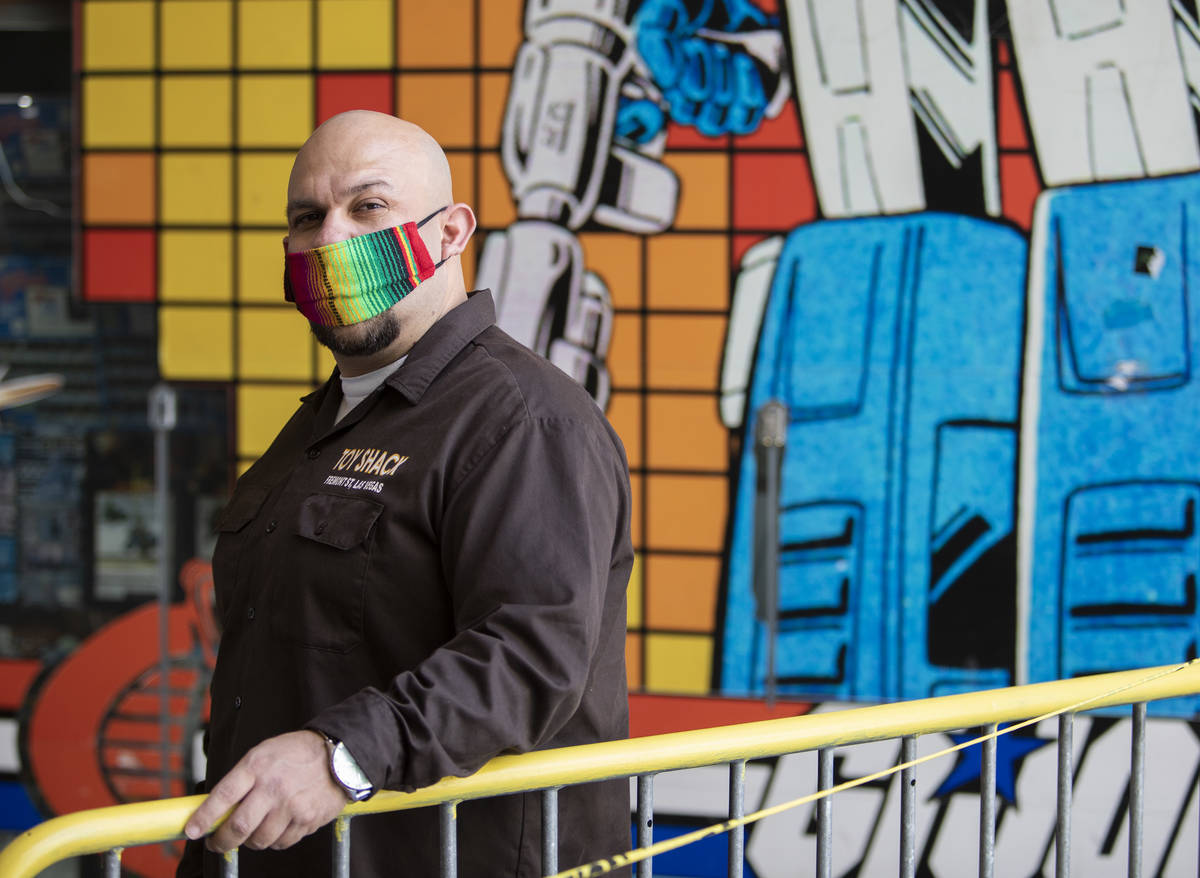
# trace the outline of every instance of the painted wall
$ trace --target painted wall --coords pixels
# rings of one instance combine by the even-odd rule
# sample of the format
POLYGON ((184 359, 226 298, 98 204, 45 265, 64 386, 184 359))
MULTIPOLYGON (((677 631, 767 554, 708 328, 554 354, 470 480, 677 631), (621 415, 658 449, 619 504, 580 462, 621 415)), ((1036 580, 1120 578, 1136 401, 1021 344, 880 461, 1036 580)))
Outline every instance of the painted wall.
MULTIPOLYGON (((474 204, 481 224, 467 267, 497 294, 502 326, 579 378, 603 406, 629 451, 636 507, 627 659, 641 729, 688 725, 684 704, 730 722, 744 715, 722 696, 762 697, 769 676, 794 713, 811 703, 907 698, 1187 659, 1197 656, 1197 413, 1192 366, 1200 331, 1189 293, 1196 275, 1200 155, 1194 113, 1200 81, 1200 31, 1193 3, 1043 0, 603 0, 440 0, 81 0, 78 6, 82 155, 80 293, 85 303, 137 303, 153 310, 159 374, 179 387, 228 388, 229 457, 244 469, 332 364, 279 293, 282 201, 292 154, 317 122, 355 106, 395 112, 424 126, 447 147, 459 198, 474 204), (770 399, 788 406, 778 506, 756 514, 756 412, 770 399), (754 582, 754 549, 768 518, 779 531, 779 619, 773 647, 754 582), (662 701, 655 694, 712 696, 711 700, 662 701)), ((1046 825, 1029 769, 1049 751, 1031 736, 1007 751, 1013 781, 1000 824, 1001 844, 1045 852, 1046 825)), ((931 825, 922 843, 930 874, 955 874, 948 822, 971 796, 971 769, 948 764, 929 775, 931 825)), ((1157 845, 1166 874, 1195 866, 1195 837, 1177 832, 1193 793, 1162 787, 1173 803, 1157 845)), ((1098 794, 1090 875, 1122 866, 1116 801, 1098 794)), ((211 638, 195 601, 179 606, 181 673, 202 674, 211 638)), ((778 830, 763 825, 747 846, 756 875, 776 874, 788 861, 778 830)), ((703 795, 680 795, 676 824, 701 819, 725 791, 699 780, 703 795)), ((888 846, 871 834, 840 842, 839 871, 888 846)), ((889 799, 883 789, 839 804, 861 826, 889 799)), ((1192 724, 1162 718, 1187 765, 1195 763, 1192 724)), ((757 768, 768 801, 801 757, 757 768)), ((705 856, 677 863, 675 875, 708 875, 705 856)), ((839 771, 865 773, 868 759, 849 755, 839 771)), ((203 701, 180 699, 179 717, 195 717, 203 701)), ((1034 874, 1040 861, 1015 859, 1012 874, 1034 874)), ((1193 716, 1191 701, 1160 708, 1166 715, 1193 716)), ((1079 747, 1109 741, 1110 723, 1079 747)))

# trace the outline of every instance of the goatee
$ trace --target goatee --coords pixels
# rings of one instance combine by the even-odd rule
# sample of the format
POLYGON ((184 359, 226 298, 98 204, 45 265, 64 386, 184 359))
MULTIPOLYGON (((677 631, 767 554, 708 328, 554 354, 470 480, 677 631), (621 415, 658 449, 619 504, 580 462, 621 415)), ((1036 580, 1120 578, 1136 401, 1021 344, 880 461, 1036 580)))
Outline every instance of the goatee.
POLYGON ((393 311, 389 310, 356 325, 346 326, 327 326, 309 322, 311 331, 318 342, 336 354, 354 357, 371 356, 385 349, 398 338, 400 331, 400 321, 393 311))

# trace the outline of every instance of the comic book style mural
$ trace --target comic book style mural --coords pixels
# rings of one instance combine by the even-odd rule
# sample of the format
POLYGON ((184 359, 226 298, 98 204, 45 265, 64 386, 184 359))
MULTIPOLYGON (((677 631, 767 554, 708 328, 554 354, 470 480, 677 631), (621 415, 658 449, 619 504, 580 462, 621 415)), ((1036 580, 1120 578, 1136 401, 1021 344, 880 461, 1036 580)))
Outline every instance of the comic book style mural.
MULTIPOLYGON (((446 0, 85 0, 76 3, 81 227, 76 296, 0 296, 0 315, 24 316, 28 301, 49 302, 62 330, 51 333, 71 395, 68 330, 144 364, 139 394, 155 380, 220 394, 220 442, 239 472, 262 451, 296 402, 333 367, 280 294, 281 202, 293 153, 315 125, 340 110, 361 107, 398 113, 424 126, 447 147, 457 192, 481 219, 466 269, 496 294, 501 325, 582 382, 626 442, 636 502, 627 651, 636 733, 762 718, 768 690, 792 713, 861 701, 912 698, 1182 660, 1197 656, 1198 466, 1192 362, 1199 330, 1190 307, 1199 193, 1200 18, 1191 0, 446 0), (759 412, 769 400, 786 406, 775 508, 760 508, 759 412), (778 561, 772 625, 754 564, 771 532, 778 561)), ((0 791, 0 824, 17 829, 45 814, 156 794, 165 756, 175 785, 189 778, 212 632, 182 586, 170 615, 172 728, 135 732, 129 722, 159 685, 152 650, 125 655, 113 645, 154 638, 155 611, 141 606, 155 531, 136 527, 145 479, 105 468, 146 454, 129 424, 40 443, 34 467, 35 414, 45 401, 0 413, 0 489, 20 466, 57 486, 54 503, 27 498, 0 539, 0 593, 17 635, 67 605, 73 615, 71 643, 57 652, 19 635, 0 642, 0 791), (75 668, 105 667, 73 743, 91 792, 51 766, 40 728, 86 684, 75 668), (81 527, 91 535, 57 562, 48 547, 81 527)), ((1196 870, 1196 703, 1156 706, 1165 762, 1150 766, 1147 861, 1163 876, 1196 870)), ((1002 745, 997 867, 1003 875, 1043 874, 1054 827, 1044 780, 1054 729, 1041 726, 1002 745)), ((1077 862, 1087 875, 1122 874, 1126 777, 1103 768, 1128 741, 1127 722, 1102 716, 1077 732, 1077 862)), ((923 875, 953 875, 972 862, 978 767, 965 756, 922 769, 918 850, 923 875)), ((880 783, 837 798, 837 874, 885 874, 894 855, 896 789, 880 783)), ((674 834, 724 812, 724 780, 697 771, 661 781, 656 833, 674 834)), ((813 844, 811 812, 801 811, 750 829, 745 850, 749 875, 785 875, 813 844)), ((811 790, 816 771, 803 754, 750 766, 748 807, 811 790)), ((721 839, 655 862, 659 875, 723 875, 721 839)), ((887 744, 840 753, 840 777, 861 776, 895 759, 887 744)), ((187 526, 203 559, 202 526, 222 492, 205 476, 187 526)), ((15 381, 40 370, 4 350, 15 381)), ((68 289, 61 265, 37 288, 68 289)))

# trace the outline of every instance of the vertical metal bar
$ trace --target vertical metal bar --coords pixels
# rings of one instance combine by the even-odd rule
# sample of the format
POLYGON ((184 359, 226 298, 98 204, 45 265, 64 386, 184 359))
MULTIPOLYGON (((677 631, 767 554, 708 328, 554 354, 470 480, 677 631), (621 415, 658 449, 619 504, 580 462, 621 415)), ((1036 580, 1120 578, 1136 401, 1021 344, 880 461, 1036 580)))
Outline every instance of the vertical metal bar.
POLYGON ((221 871, 222 878, 238 878, 238 849, 234 849, 226 852, 222 855, 221 871))
POLYGON ((104 878, 120 878, 122 848, 113 848, 104 853, 103 858, 103 868, 104 878))
MULTIPOLYGON (((901 823, 900 846, 900 878, 915 878, 915 811, 916 807, 915 766, 909 766, 901 770, 900 780, 901 784, 901 823)), ((916 757, 916 735, 907 735, 902 738, 901 762, 905 764, 914 761, 916 757)))
MULTIPOLYGON (((650 846, 653 842, 653 822, 654 776, 650 774, 637 776, 637 809, 638 831, 638 848, 644 848, 650 846)), ((648 857, 638 863, 636 872, 637 878, 652 878, 652 858, 648 857)))
POLYGON ((334 826, 333 872, 335 878, 350 878, 350 817, 342 815, 335 819, 334 826))
POLYGON ((1073 713, 1066 713, 1059 716, 1058 745, 1058 777, 1056 839, 1056 878, 1070 878, 1071 819, 1073 778, 1073 713))
POLYGON ((559 871, 558 864, 558 844, 559 840, 558 813, 558 788, 551 788, 542 791, 542 875, 554 875, 559 871))
MULTIPOLYGON (((729 816, 730 820, 739 819, 745 815, 745 777, 746 765, 745 760, 736 760, 729 763, 729 816)), ((728 872, 729 878, 742 878, 744 859, 744 826, 739 825, 729 831, 728 872)))
POLYGON ((171 754, 169 685, 170 669, 168 622, 173 586, 171 573, 173 537, 169 476, 170 433, 176 425, 176 399, 174 390, 164 383, 158 383, 151 389, 148 401, 148 422, 154 433, 154 467, 156 515, 160 532, 157 546, 159 665, 159 697, 160 768, 161 797, 168 798, 172 796, 170 762, 171 754))
POLYGON ((1141 878, 1142 872, 1144 800, 1145 734, 1146 718, 1146 703, 1140 702, 1133 705, 1129 810, 1129 878, 1141 878))
POLYGON ((994 871, 996 808, 996 756, 997 742, 994 736, 997 730, 997 724, 990 724, 984 731, 990 736, 982 742, 982 765, 980 811, 979 874, 981 878, 992 878, 994 871))
POLYGON ((780 401, 770 400, 758 409, 755 436, 756 461, 758 469, 754 531, 756 543, 753 561, 753 583, 759 619, 766 624, 767 664, 764 684, 767 704, 773 707, 776 690, 776 639, 778 624, 778 590, 779 520, 781 473, 787 426, 787 409, 780 401))
POLYGON ((457 833, 456 818, 457 802, 447 802, 439 805, 440 866, 440 878, 456 878, 457 872, 457 833))
MULTIPOLYGON (((818 842, 817 847, 817 878, 831 878, 832 872, 832 797, 826 796, 817 801, 818 842)), ((818 790, 827 790, 833 787, 833 748, 823 748, 818 751, 818 790)))

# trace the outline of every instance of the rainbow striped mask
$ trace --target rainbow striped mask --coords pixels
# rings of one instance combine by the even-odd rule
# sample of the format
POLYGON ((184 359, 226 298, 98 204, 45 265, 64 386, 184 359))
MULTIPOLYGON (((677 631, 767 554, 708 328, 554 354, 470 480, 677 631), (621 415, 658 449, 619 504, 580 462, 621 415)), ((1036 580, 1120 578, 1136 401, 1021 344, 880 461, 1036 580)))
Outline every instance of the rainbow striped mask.
POLYGON ((293 303, 310 322, 326 326, 343 326, 362 322, 383 313, 407 295, 422 281, 431 277, 445 260, 434 264, 417 230, 447 207, 443 207, 418 222, 412 222, 300 252, 287 254, 284 278, 285 299, 293 303))

